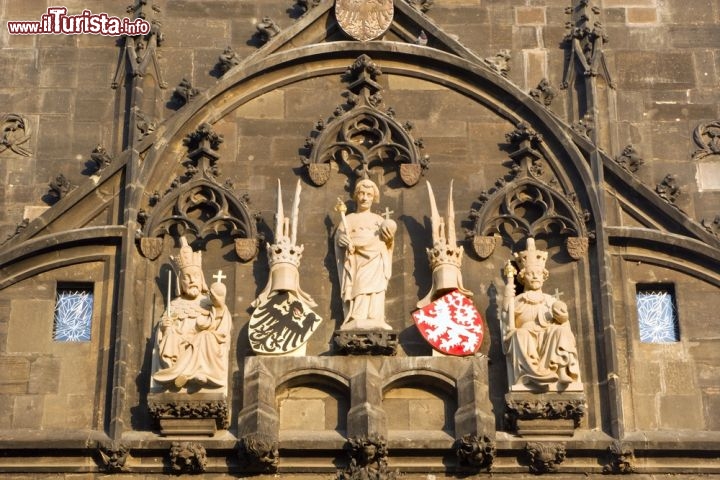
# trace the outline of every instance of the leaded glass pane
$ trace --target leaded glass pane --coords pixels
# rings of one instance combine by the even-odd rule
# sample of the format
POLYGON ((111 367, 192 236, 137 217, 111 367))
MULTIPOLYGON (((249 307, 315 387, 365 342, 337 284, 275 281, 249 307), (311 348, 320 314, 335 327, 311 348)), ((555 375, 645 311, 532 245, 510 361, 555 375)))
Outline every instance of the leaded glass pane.
POLYGON ((644 343, 658 343, 679 342, 679 337, 678 326, 674 298, 671 290, 641 290, 639 289, 636 296, 639 323, 640 341, 644 343))
POLYGON ((59 342, 89 342, 91 333, 91 324, 93 304, 93 294, 91 289, 84 289, 74 288, 62 289, 58 288, 54 320, 53 339, 59 342))

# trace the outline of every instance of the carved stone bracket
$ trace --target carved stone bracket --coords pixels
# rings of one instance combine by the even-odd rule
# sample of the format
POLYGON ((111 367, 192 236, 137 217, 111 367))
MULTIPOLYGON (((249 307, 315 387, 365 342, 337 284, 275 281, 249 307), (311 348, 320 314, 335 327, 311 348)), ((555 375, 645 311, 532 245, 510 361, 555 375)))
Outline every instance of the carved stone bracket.
POLYGON ((521 435, 547 434, 564 435, 572 435, 575 429, 579 427, 587 407, 585 398, 582 393, 548 393, 544 394, 524 393, 510 393, 505 395, 505 426, 508 431, 516 432, 521 435))
POLYGON ((348 457, 348 465, 344 471, 339 471, 337 476, 338 480, 363 480, 367 479, 382 480, 392 480, 397 477, 397 473, 390 470, 387 464, 388 451, 385 439, 381 435, 371 434, 372 435, 349 438, 344 448, 348 457))
POLYGON ((233 239, 236 253, 241 261, 246 262, 253 259, 257 253, 258 234, 254 219, 250 212, 246 201, 236 197, 226 184, 222 184, 217 180, 221 173, 218 165, 219 155, 215 152, 223 140, 222 136, 214 132, 209 124, 202 124, 196 131, 189 134, 185 141, 189 151, 188 156, 183 164, 186 170, 184 174, 176 178, 164 196, 153 194, 146 208, 139 213, 138 222, 143 226, 139 236, 140 252, 152 261, 162 253, 163 237, 171 233, 178 236, 189 233, 201 238, 211 235, 226 235, 233 239))
POLYGON ((1 129, 0 148, 0 154, 8 150, 22 156, 31 156, 33 153, 24 146, 31 137, 31 129, 29 123, 25 117, 18 114, 11 113, 3 114, 0 118, 1 129))
POLYGON ((488 258, 493 252, 501 237, 517 235, 534 237, 553 231, 565 236, 567 252, 575 261, 586 255, 590 240, 594 239, 594 233, 587 229, 591 214, 580 205, 575 192, 564 192, 546 162, 541 151, 542 136, 520 123, 516 130, 505 136, 509 142, 517 146, 516 150, 509 155, 513 162, 510 174, 496 180, 494 187, 480 194, 480 208, 471 209, 471 216, 474 220, 474 229, 470 233, 475 254, 482 259, 488 258))
POLYGON ((130 470, 126 464, 129 456, 130 449, 123 445, 109 444, 111 445, 103 445, 98 448, 98 455, 100 459, 103 470, 108 473, 113 473, 128 472, 130 470))
POLYGON ((320 4, 322 0, 296 0, 296 4, 300 9, 303 13, 305 13, 311 9, 316 7, 320 4))
POLYGON ((221 398, 186 398, 165 394, 150 395, 148 403, 150 414, 162 434, 186 434, 213 435, 217 429, 227 429, 229 425, 229 413, 227 401, 221 398))
POLYGON ((711 122, 699 124, 693 132, 693 140, 699 148, 692 155, 693 159, 698 160, 710 155, 720 155, 720 120, 711 122))
POLYGON ((630 446, 617 441, 608 447, 608 463, 605 464, 603 468, 603 473, 610 474, 631 474, 635 472, 634 463, 635 462, 634 449, 630 446))
POLYGON ((473 434, 468 434, 457 440, 454 446, 460 464, 471 468, 490 471, 497 452, 496 443, 486 436, 480 436, 473 434))
POLYGON ((720 215, 716 215, 714 220, 710 221, 703 219, 701 220, 701 224, 705 229, 707 231, 717 237, 720 237, 720 215))
POLYGON ((581 135, 587 138, 590 138, 590 134, 595 127, 593 116, 589 114, 586 114, 580 119, 575 122, 571 125, 572 130, 581 135))
POLYGON ((243 436, 238 444, 238 458, 241 464, 244 468, 257 472, 274 472, 277 468, 279 457, 278 444, 277 440, 268 436, 257 434, 243 436))
POLYGON ((423 147, 422 139, 413 139, 410 134, 412 127, 410 121, 401 126, 394 118, 395 112, 391 109, 382 110, 383 104, 380 85, 376 81, 382 70, 366 55, 361 55, 348 69, 345 77, 350 85, 345 93, 347 103, 336 108, 334 115, 326 122, 321 120, 316 124, 315 131, 306 140, 305 146, 307 153, 302 159, 313 185, 320 186, 326 183, 329 178, 331 161, 338 162, 342 171, 351 171, 357 179, 365 177, 373 167, 384 168, 388 163, 397 167, 401 181, 407 186, 415 185, 429 165, 429 156, 420 154, 423 147))
POLYGON ((334 334, 334 342, 337 348, 338 353, 346 355, 387 355, 391 356, 396 354, 398 342, 397 339, 397 333, 383 330, 337 330, 334 334))
POLYGON ((530 442, 526 444, 525 450, 529 460, 529 469, 531 473, 536 474, 553 473, 557 471, 558 465, 562 463, 567 455, 564 443, 550 443, 530 442))
POLYGON ((200 474, 205 472, 207 464, 207 454, 206 450, 201 444, 194 442, 173 442, 170 449, 169 456, 169 462, 172 472, 176 474, 200 474))
POLYGON ((614 159, 617 164, 630 173, 634 173, 638 171, 640 167, 644 164, 644 160, 639 156, 636 150, 631 144, 625 146, 620 155, 619 155, 614 159))

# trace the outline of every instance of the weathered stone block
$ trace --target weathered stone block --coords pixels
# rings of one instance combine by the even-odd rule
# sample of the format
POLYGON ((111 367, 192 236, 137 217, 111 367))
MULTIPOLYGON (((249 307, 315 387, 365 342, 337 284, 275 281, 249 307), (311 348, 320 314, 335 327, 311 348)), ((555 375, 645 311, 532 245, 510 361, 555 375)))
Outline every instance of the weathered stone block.
POLYGON ((30 373, 28 389, 28 393, 34 394, 57 393, 58 389, 60 373, 60 360, 52 357, 39 357, 33 361, 30 367, 30 373))
POLYGON ((36 395, 21 395, 15 397, 12 413, 13 420, 12 425, 13 428, 26 428, 39 429, 42 425, 42 421, 43 401, 42 396, 36 395))
POLYGON ((30 379, 30 363, 27 358, 14 356, 4 356, 0 358, 0 392, 7 394, 20 394, 27 393, 28 389, 28 383, 30 379))
POLYGON ((546 23, 545 12, 545 7, 515 7, 516 23, 519 25, 542 25, 546 23))
POLYGON ((678 429, 691 430, 693 429, 702 430, 706 428, 703 417, 702 410, 702 397, 696 394, 686 394, 682 395, 668 395, 660 397, 659 420, 659 428, 667 430, 672 429, 678 429))
POLYGON ((10 325, 8 333, 8 352, 50 352, 52 338, 52 323, 55 300, 38 300, 18 299, 11 301, 10 325), (26 318, 41 319, 46 319, 46 321, 39 321, 27 322, 21 320, 26 318))
POLYGON ((627 9, 627 14, 626 18, 628 24, 638 24, 657 23, 657 12, 656 8, 632 7, 627 9))

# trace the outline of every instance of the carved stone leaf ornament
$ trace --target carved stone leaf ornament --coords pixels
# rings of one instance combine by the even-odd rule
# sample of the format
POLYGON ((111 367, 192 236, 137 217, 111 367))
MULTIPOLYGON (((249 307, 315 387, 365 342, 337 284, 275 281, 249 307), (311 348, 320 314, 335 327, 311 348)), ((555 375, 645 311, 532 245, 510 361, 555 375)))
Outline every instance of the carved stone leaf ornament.
POLYGON ((352 172, 356 179, 367 177, 372 169, 385 167, 393 163, 404 186, 414 186, 428 167, 430 156, 420 154, 424 147, 421 139, 414 139, 410 134, 412 123, 402 124, 395 120, 393 108, 383 108, 382 87, 376 80, 382 73, 380 68, 368 55, 362 55, 347 69, 345 80, 350 84, 344 95, 347 99, 346 104, 338 106, 327 121, 319 121, 305 144, 306 152, 301 159, 313 184, 320 187, 328 181, 332 163, 336 163, 342 173, 352 172))
POLYGON ((335 7, 335 13, 338 23, 344 32, 354 39, 361 41, 368 41, 377 38, 387 31, 393 20, 394 10, 393 0, 336 0, 335 7))

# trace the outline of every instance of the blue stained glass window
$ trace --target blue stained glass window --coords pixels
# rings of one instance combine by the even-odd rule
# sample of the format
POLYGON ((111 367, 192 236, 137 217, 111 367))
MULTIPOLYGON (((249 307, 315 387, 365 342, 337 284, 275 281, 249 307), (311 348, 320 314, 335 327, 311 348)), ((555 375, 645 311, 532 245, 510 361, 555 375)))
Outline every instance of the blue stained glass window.
POLYGON ((638 314, 640 337, 640 341, 644 343, 670 343, 679 341, 679 328, 673 286, 662 285, 642 286, 638 285, 637 289, 636 300, 638 314))
POLYGON ((54 319, 53 339, 58 342, 89 342, 91 335, 91 324, 93 309, 93 292, 91 287, 58 287, 54 319))

